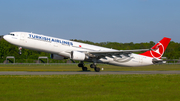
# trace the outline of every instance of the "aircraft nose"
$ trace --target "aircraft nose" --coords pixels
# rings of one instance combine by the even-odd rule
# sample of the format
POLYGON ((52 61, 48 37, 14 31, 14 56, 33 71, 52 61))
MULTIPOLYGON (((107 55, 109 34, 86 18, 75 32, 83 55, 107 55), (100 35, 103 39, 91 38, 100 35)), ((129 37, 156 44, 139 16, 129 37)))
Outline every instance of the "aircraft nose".
POLYGON ((3 38, 4 39, 7 41, 9 38, 9 36, 8 35, 4 35, 3 38))
POLYGON ((6 40, 6 35, 4 35, 3 38, 4 39, 6 40))
POLYGON ((4 34, 3 39, 7 40, 7 35, 5 35, 4 34))

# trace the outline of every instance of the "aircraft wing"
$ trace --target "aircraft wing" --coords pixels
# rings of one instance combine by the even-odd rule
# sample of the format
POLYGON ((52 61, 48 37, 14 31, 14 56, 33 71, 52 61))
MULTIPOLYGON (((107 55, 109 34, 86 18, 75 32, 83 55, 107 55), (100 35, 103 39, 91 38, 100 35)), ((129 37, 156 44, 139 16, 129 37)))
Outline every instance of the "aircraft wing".
POLYGON ((152 49, 138 49, 136 50, 122 50, 108 51, 90 51, 87 53, 96 54, 117 54, 126 53, 139 52, 148 51, 152 49))
POLYGON ((86 52, 86 56, 87 55, 91 57, 95 57, 99 58, 100 57, 104 57, 108 55, 109 56, 116 55, 127 54, 127 55, 133 52, 139 52, 148 51, 152 49, 138 49, 136 50, 120 50, 106 51, 90 51, 86 52))

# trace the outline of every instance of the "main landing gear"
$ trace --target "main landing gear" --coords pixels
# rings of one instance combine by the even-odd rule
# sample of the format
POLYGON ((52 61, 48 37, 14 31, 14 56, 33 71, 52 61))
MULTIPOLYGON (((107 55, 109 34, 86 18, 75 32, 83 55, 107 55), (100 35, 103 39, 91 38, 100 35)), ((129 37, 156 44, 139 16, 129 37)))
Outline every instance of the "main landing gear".
MULTIPOLYGON (((87 67, 84 66, 84 62, 82 60, 78 65, 78 67, 82 67, 83 72, 84 71, 87 71, 87 67)), ((94 63, 89 66, 91 67, 92 69, 93 67, 96 72, 100 72, 100 68, 96 67, 96 64, 94 63)))
POLYGON ((84 62, 82 60, 78 65, 78 67, 82 67, 83 72, 84 71, 87 71, 87 67, 84 67, 84 62))
POLYGON ((90 65, 91 68, 95 68, 93 69, 97 72, 101 71, 100 70, 100 68, 95 65, 97 64, 94 63, 90 65))

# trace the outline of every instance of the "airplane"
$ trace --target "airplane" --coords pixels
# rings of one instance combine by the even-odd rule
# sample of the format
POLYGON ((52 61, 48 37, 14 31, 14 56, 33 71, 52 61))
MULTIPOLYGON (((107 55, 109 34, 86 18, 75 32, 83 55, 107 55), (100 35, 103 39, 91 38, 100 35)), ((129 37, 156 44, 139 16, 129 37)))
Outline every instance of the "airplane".
POLYGON ((119 50, 102 47, 73 41, 57 38, 34 33, 30 32, 10 32, 10 34, 6 35, 3 36, 4 39, 10 43, 20 47, 19 48, 21 51, 22 47, 24 48, 34 50, 51 53, 51 58, 60 60, 70 58, 72 61, 77 60, 81 62, 78 65, 78 67, 81 67, 83 71, 87 71, 87 67, 84 66, 84 61, 93 62, 90 66, 92 69, 93 67, 96 72, 99 72, 101 68, 97 67, 97 63, 103 63, 113 65, 131 67, 151 65, 163 60, 161 58, 169 43, 171 39, 166 37, 165 37, 150 49, 146 49, 126 50, 119 50), (143 52, 145 53, 138 54, 132 53, 135 52, 143 52))

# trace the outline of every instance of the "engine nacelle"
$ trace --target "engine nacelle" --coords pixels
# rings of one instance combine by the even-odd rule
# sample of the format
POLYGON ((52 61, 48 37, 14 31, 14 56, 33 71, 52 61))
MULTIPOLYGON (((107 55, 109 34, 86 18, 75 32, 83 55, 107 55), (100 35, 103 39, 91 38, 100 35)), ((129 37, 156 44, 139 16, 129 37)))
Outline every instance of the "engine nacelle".
POLYGON ((86 57, 85 53, 84 53, 77 51, 72 51, 71 54, 71 59, 73 60, 84 61, 86 57))
POLYGON ((61 60, 65 59, 65 57, 55 54, 52 54, 50 55, 51 59, 61 60))

